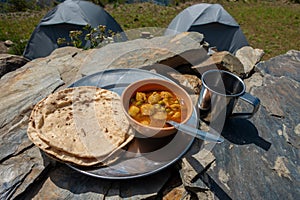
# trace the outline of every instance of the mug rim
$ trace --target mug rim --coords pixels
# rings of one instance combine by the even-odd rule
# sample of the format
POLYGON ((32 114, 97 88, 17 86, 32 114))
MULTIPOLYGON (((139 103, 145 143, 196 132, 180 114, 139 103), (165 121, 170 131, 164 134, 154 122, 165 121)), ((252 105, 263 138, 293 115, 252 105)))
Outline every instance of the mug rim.
MULTIPOLYGON (((231 72, 223 70, 214 69, 212 70, 208 70, 204 72, 201 76, 202 85, 210 91, 216 94, 227 97, 238 97, 245 93, 246 89, 246 86, 243 80, 239 77, 231 72), (234 94, 227 94, 221 93, 217 91, 214 90, 206 84, 204 79, 207 74, 216 73, 216 72, 221 76, 222 73, 225 73, 235 78, 241 83, 242 87, 242 91, 238 93, 234 94)), ((225 87, 223 83, 224 88, 225 90, 225 87)))

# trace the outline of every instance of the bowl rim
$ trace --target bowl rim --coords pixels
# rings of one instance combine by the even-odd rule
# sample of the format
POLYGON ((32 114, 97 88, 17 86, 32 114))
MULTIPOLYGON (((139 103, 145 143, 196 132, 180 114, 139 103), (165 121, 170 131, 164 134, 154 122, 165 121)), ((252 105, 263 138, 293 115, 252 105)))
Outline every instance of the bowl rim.
POLYGON ((126 110, 124 103, 125 93, 131 88, 139 84, 141 84, 141 82, 145 82, 146 83, 135 88, 133 94, 141 87, 145 85, 151 84, 155 84, 160 85, 164 87, 167 87, 167 90, 171 91, 173 93, 177 96, 179 95, 175 92, 177 91, 173 91, 168 87, 159 83, 161 82, 172 85, 178 89, 182 91, 187 98, 189 102, 191 108, 189 112, 187 114, 183 121, 179 122, 185 124, 191 117, 193 113, 193 102, 190 96, 186 90, 171 80, 167 80, 155 78, 147 78, 149 79, 144 79, 136 81, 127 86, 124 90, 121 96, 122 106, 123 111, 124 111, 126 116, 128 117, 135 123, 142 127, 144 127, 152 130, 161 131, 169 131, 175 129, 175 127, 174 126, 166 127, 159 127, 147 126, 139 122, 133 118, 128 114, 128 110, 126 110))

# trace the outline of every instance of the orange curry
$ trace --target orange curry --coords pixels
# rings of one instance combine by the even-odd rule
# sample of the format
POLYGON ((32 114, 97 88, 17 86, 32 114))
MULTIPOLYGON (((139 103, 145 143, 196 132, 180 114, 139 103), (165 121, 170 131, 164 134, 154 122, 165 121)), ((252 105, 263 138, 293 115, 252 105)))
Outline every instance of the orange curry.
POLYGON ((169 127, 170 125, 164 122, 167 120, 172 120, 180 123, 185 116, 186 116, 187 110, 182 100, 177 98, 176 95, 171 92, 167 91, 149 91, 145 92, 136 92, 134 96, 130 99, 130 103, 128 112, 130 116, 140 123, 148 126, 161 127, 169 127))

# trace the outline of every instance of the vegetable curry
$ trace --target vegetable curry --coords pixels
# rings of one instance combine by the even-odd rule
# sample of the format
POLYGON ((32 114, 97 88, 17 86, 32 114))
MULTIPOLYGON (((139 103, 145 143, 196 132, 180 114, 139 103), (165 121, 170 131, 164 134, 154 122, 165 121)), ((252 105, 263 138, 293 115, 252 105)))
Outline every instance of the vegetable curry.
POLYGON ((184 104, 183 100, 177 98, 176 95, 168 91, 163 90, 161 91, 156 91, 136 92, 134 96, 130 99, 130 103, 128 112, 130 116, 140 123, 148 126, 161 127, 169 127, 170 125, 164 122, 167 120, 172 120, 180 123, 185 117, 187 112, 186 106, 184 104))

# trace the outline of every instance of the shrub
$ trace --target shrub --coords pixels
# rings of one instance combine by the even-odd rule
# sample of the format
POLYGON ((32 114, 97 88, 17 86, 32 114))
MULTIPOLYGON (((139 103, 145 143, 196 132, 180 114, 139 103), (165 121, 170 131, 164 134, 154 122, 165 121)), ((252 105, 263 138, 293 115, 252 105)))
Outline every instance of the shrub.
POLYGON ((110 30, 106 30, 106 26, 102 25, 97 26, 99 27, 92 28, 90 24, 87 24, 83 29, 83 31, 79 30, 74 30, 69 32, 69 36, 71 40, 72 41, 67 41, 67 39, 65 38, 58 38, 57 43, 60 46, 70 45, 74 46, 78 48, 84 48, 85 41, 89 42, 90 44, 91 45, 87 48, 93 48, 100 47, 108 43, 115 41, 113 40, 118 41, 118 34, 116 34, 110 30))

